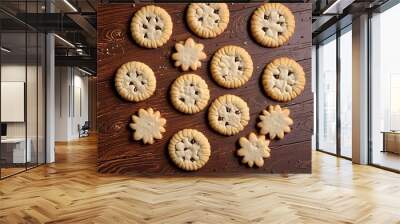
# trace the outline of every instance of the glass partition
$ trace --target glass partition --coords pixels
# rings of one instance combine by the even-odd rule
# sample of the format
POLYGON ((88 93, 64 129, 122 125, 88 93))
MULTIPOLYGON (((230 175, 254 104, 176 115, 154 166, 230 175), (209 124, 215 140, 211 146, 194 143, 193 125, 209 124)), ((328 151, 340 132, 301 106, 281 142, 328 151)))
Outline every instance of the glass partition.
POLYGON ((3 178, 20 172, 26 170, 26 166, 31 160, 30 142, 27 139, 27 123, 26 110, 27 72, 27 36, 25 30, 9 32, 2 30, 1 39, 1 87, 1 104, 0 108, 1 112, 2 136, 1 143, 1 174, 3 178))
POLYGON ((323 43, 320 44, 317 50, 318 58, 317 63, 318 63, 317 100, 318 119, 317 126, 318 133, 317 134, 317 149, 323 151, 336 154, 336 134, 337 130, 336 119, 336 99, 337 95, 336 86, 336 80, 337 76, 336 69, 336 36, 333 36, 323 43))
POLYGON ((370 107, 370 119, 371 123, 370 128, 371 145, 370 154, 372 164, 400 171, 400 101, 398 96, 400 95, 400 72, 398 51, 400 53, 400 45, 398 41, 400 38, 399 30, 392 27, 398 27, 398 21, 400 21, 400 5, 397 5, 384 12, 373 16, 371 20, 372 37, 371 50, 371 65, 372 69, 370 83, 371 88, 370 107))
POLYGON ((340 37, 340 154, 345 157, 352 158, 352 30, 350 25, 342 33, 340 37))
POLYGON ((45 68, 45 35, 29 25, 23 22, 19 18, 25 16, 26 12, 31 13, 36 13, 42 10, 43 2, 39 1, 0 1, 0 8, 3 9, 0 13, 0 45, 1 49, 0 66, 0 88, 1 92, 0 103, 1 138, 0 151, 0 178, 4 178, 37 166, 45 162, 45 68), (15 13, 4 13, 8 10, 15 10, 15 13))

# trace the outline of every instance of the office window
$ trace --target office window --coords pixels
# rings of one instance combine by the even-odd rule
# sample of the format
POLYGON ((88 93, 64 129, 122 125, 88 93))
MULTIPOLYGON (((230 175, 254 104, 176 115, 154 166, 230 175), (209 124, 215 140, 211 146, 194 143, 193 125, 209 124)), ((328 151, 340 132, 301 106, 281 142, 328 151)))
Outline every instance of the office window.
POLYGON ((342 31, 340 38, 340 154, 345 157, 352 158, 352 34, 351 25, 342 31))
POLYGON ((336 86, 337 79, 336 66, 336 36, 330 37, 330 39, 319 45, 317 52, 318 56, 318 84, 317 88, 318 112, 318 122, 317 145, 317 149, 336 154, 336 138, 337 134, 336 121, 336 99, 337 95, 336 86))
POLYGON ((372 163, 376 165, 382 166, 400 171, 400 102, 399 98, 400 94, 400 76, 399 59, 400 45, 398 41, 400 38, 400 32, 392 27, 398 27, 398 21, 400 21, 400 5, 396 5, 390 9, 379 14, 374 15, 371 20, 372 37, 371 56, 371 65, 372 69, 370 82, 371 90, 370 102, 371 106, 370 117, 371 122, 370 129, 372 145, 370 154, 372 163))

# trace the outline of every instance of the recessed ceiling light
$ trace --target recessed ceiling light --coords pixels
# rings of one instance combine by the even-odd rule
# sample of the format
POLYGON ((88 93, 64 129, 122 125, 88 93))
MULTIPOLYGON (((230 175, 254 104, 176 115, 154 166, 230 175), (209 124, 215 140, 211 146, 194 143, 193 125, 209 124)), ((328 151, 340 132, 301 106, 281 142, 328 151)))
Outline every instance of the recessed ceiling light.
POLYGON ((73 48, 77 47, 76 46, 62 37, 56 34, 54 34, 54 36, 63 42, 67 45, 73 48))
POLYGON ((78 70, 85 74, 89 75, 89 76, 93 75, 93 74, 79 67, 77 67, 78 70))
POLYGON ((68 5, 68 7, 72 9, 74 12, 78 12, 78 10, 67 0, 63 0, 66 5, 68 5))
POLYGON ((9 53, 12 51, 4 47, 1 47, 1 49, 0 47, 1 51, 8 53, 9 53))

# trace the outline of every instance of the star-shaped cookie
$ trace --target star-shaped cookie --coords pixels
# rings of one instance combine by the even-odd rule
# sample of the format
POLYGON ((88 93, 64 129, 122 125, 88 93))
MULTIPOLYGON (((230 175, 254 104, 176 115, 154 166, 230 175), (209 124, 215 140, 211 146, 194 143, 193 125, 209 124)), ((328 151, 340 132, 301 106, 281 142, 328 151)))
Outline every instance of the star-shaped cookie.
POLYGON ((159 111, 155 111, 151 108, 146 109, 148 110, 143 109, 139 109, 138 116, 132 114, 132 123, 130 123, 130 129, 134 130, 133 139, 136 140, 142 140, 144 144, 153 144, 155 139, 161 139, 162 135, 165 131, 166 119, 162 118, 159 111))
POLYGON ((289 133, 291 130, 290 126, 293 124, 293 120, 289 117, 290 111, 290 110, 285 108, 283 109, 278 105, 272 106, 274 105, 270 105, 267 110, 263 110, 261 116, 260 114, 259 118, 261 121, 257 124, 260 129, 260 134, 264 135, 269 134, 269 137, 271 140, 277 137, 281 140, 283 138, 285 133, 289 133))
POLYGON ((242 163, 246 163, 250 166, 248 167, 253 167, 254 163, 257 167, 262 167, 264 164, 264 158, 269 158, 270 156, 269 140, 266 140, 264 135, 258 136, 255 133, 251 132, 248 138, 242 137, 239 139, 239 143, 241 148, 237 150, 237 155, 243 157, 242 159, 242 163))
POLYGON ((176 52, 172 54, 172 58, 175 62, 175 66, 178 67, 182 67, 180 68, 184 71, 188 71, 189 69, 193 70, 197 70, 197 68, 201 67, 201 60, 202 60, 206 59, 206 55, 203 50, 204 49, 204 45, 199 43, 196 43, 192 38, 188 38, 186 41, 177 43, 175 45, 176 52))

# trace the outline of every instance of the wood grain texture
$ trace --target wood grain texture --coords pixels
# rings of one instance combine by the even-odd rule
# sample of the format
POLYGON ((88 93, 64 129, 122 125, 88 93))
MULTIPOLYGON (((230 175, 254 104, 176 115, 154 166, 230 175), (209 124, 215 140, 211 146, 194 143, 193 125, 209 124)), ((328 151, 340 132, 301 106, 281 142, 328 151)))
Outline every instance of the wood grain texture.
POLYGON ((262 3, 229 4, 230 14, 230 22, 226 31, 215 39, 200 39, 190 32, 185 23, 184 17, 187 4, 157 4, 168 11, 174 23, 173 33, 170 40, 163 47, 155 49, 140 48, 130 37, 129 26, 132 15, 144 4, 124 4, 100 5, 98 9, 98 71, 97 86, 98 108, 97 115, 99 131, 98 148, 98 168, 99 172, 136 173, 163 175, 197 175, 214 174, 223 175, 230 173, 311 173, 311 137, 313 130, 313 95, 311 91, 311 3, 286 4, 296 16, 296 32, 287 44, 279 48, 264 48, 257 44, 250 36, 248 24, 251 14, 262 3), (169 86, 179 76, 185 73, 174 67, 170 57, 174 50, 174 43, 192 37, 197 42, 204 43, 207 59, 195 73, 204 78, 209 86, 211 94, 210 103, 217 97, 224 94, 235 94, 246 100, 250 108, 251 120, 244 130, 235 136, 225 137, 215 132, 208 126, 207 109, 193 115, 185 115, 175 110, 169 100, 169 86), (265 65, 274 59, 282 56, 291 57, 302 65, 306 73, 307 83, 304 92, 294 100, 280 105, 290 108, 294 123, 291 133, 287 134, 283 140, 273 141, 271 145, 272 154, 262 168, 249 168, 240 163, 240 159, 235 154, 237 147, 237 141, 240 137, 257 130, 256 125, 259 113, 268 105, 277 103, 265 95, 260 82, 261 75, 265 65), (244 47, 252 57, 254 65, 253 75, 246 85, 237 89, 225 89, 217 85, 212 79, 209 73, 209 62, 216 49, 229 44, 244 47), (203 132, 208 138, 212 147, 212 153, 209 162, 200 170, 194 173, 189 173, 179 170, 168 159, 167 146, 172 135, 183 128, 194 128, 203 132), (157 88, 155 94, 147 100, 137 103, 130 103, 119 97, 115 90, 113 79, 116 71, 123 63, 134 60, 144 62, 152 68, 157 77, 157 88), (140 109, 149 107, 159 110, 167 120, 167 131, 162 139, 150 146, 132 140, 132 132, 129 128, 130 117, 140 109))

